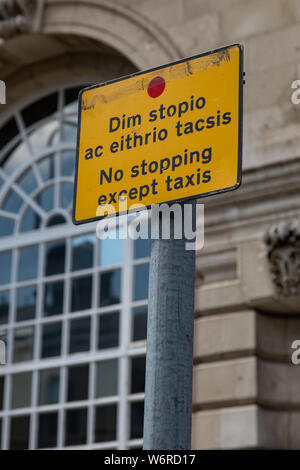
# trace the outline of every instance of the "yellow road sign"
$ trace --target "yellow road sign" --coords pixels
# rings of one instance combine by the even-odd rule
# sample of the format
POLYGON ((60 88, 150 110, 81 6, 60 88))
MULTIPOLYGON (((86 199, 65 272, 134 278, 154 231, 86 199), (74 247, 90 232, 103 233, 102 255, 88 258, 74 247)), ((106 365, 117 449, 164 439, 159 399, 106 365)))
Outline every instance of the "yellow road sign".
POLYGON ((105 212, 118 214, 141 205, 148 207, 153 204, 177 201, 186 198, 194 198, 236 189, 241 183, 242 124, 243 48, 239 45, 234 45, 207 53, 82 90, 79 99, 79 117, 73 217, 75 224, 101 219, 105 212))

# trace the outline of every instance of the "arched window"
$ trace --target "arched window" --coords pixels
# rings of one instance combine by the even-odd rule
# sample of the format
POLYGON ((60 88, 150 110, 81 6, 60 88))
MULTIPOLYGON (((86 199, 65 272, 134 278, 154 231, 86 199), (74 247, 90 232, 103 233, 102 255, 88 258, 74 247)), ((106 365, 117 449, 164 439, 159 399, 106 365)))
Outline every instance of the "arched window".
POLYGON ((141 240, 97 240, 95 233, 96 223, 75 227, 71 224, 77 119, 77 99, 79 87, 60 89, 22 107, 9 117, 0 130, 0 338, 7 344, 7 364, 0 367, 0 412, 1 448, 6 449, 62 448, 68 446, 81 446, 89 448, 128 448, 141 446, 143 414, 149 242, 141 240))
POLYGON ((0 237, 5 237, 15 234, 28 232, 55 224, 71 222, 70 216, 72 204, 76 134, 77 130, 77 104, 76 99, 79 89, 74 89, 53 93, 27 106, 15 115, 3 126, 0 136, 1 165, 0 172, 1 197, 0 202, 0 237))

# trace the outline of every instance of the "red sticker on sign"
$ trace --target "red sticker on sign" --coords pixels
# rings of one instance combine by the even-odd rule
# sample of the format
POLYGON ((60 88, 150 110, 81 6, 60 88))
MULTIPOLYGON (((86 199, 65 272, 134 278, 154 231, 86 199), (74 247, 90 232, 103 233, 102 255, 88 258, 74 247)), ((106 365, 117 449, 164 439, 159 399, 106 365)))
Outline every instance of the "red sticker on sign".
POLYGON ((165 88, 165 81, 161 76, 160 78, 159 76, 152 79, 148 86, 148 95, 153 98, 159 97, 163 92, 165 88))

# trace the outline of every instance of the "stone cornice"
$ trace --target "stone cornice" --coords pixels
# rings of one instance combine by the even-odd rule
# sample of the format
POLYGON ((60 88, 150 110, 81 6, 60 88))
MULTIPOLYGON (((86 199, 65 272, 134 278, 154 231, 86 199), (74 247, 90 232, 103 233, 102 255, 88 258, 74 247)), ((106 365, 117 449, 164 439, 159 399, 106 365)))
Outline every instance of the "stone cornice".
POLYGON ((209 207, 216 207, 222 205, 226 205, 233 202, 233 200, 238 203, 251 199, 251 200, 260 199, 262 194, 267 195, 274 195, 279 193, 284 193, 291 189, 291 184, 293 189, 300 189, 300 180, 299 176, 300 166, 300 157, 293 160, 283 162, 279 164, 270 165, 256 169, 245 171, 243 174, 241 187, 236 191, 210 197, 207 201, 209 207))
MULTIPOLYGON (((244 173, 241 187, 236 191, 213 196, 198 201, 205 204, 205 226, 206 234, 212 234, 217 238, 221 237, 224 232, 233 231, 247 232, 247 237, 251 237, 253 233, 256 237, 263 233, 270 225, 282 220, 289 221, 300 218, 300 158, 292 161, 287 161, 280 164, 266 166, 259 169, 248 171, 244 173)), ((207 241, 211 242, 208 236, 207 241)), ((244 235, 240 233, 243 239, 244 235)))

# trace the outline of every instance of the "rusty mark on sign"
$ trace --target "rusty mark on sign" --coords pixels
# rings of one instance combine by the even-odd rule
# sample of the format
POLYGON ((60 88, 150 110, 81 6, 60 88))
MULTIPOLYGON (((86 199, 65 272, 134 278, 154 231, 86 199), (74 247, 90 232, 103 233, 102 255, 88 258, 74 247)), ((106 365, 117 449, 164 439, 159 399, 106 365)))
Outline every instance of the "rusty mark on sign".
MULTIPOLYGON (((107 87, 105 95, 101 93, 101 87, 93 89, 87 90, 82 97, 82 109, 84 110, 93 109, 103 103, 108 103, 123 98, 132 94, 136 94, 137 90, 142 91, 147 89, 149 82, 158 71, 152 72, 146 72, 143 78, 128 77, 128 81, 123 83, 123 86, 116 89, 112 82, 111 91, 107 87)), ((173 80, 181 79, 214 66, 219 66, 224 62, 230 62, 230 51, 226 49, 227 50, 218 51, 208 56, 202 56, 201 61, 192 59, 181 63, 174 64, 167 70, 161 70, 160 73, 167 83, 173 80)))

